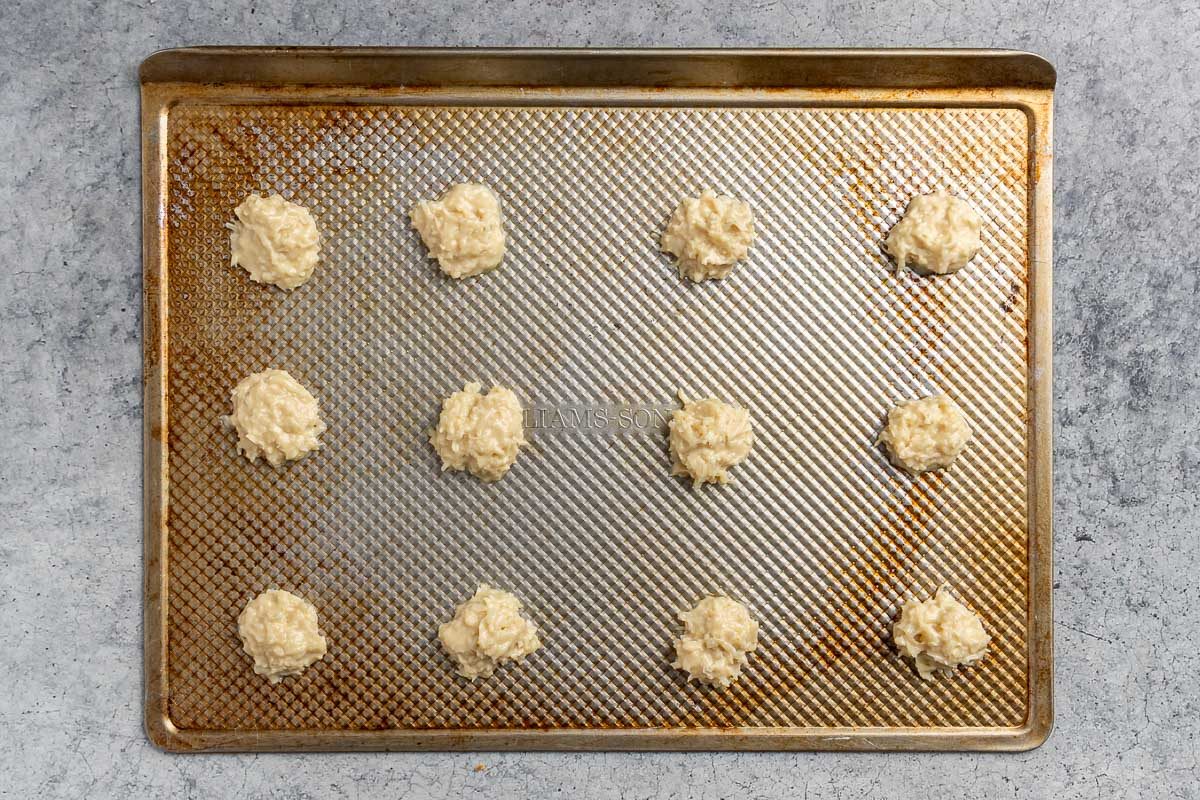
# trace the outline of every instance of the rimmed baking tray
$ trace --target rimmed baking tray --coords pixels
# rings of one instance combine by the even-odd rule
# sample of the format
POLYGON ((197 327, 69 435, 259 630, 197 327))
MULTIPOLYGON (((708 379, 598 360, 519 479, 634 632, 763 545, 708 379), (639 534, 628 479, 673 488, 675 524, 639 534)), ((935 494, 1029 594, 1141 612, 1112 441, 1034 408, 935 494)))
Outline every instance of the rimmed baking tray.
POLYGON ((146 726, 154 743, 172 750, 563 749, 1029 749, 1051 730, 1051 117, 1054 70, 1036 55, 993 51, 197 49, 158 52, 142 64, 145 332, 146 726), (504 382, 523 398, 532 447, 500 484, 442 472, 426 439, 443 397, 469 380, 504 382), (328 427, 322 450, 283 470, 246 463, 219 422, 237 379, 268 366, 288 369, 319 397, 328 427), (488 183, 502 196, 511 243, 504 268, 466 283, 447 281, 427 258, 406 217, 411 204, 463 179, 488 183), (291 294, 254 284, 229 264, 227 222, 249 192, 277 192, 312 209, 323 235, 323 261, 313 280, 291 294), (544 650, 473 685, 456 677, 436 641, 436 627, 483 580, 518 592, 543 633, 544 650), (759 234, 749 259, 724 281, 688 285, 657 250, 657 238, 675 202, 706 187, 743 198, 754 207, 759 234), (758 443, 729 486, 694 490, 670 474, 663 422, 678 390, 732 400, 751 410, 758 443), (941 188, 968 199, 984 216, 983 251, 964 271, 940 279, 893 272, 880 243, 913 195, 941 188), (929 595, 943 581, 983 616, 994 644, 978 666, 926 683, 892 651, 889 627, 905 597, 929 595), (711 591, 747 602, 761 624, 761 643, 742 679, 726 692, 686 683, 669 665, 677 614, 711 591), (315 602, 330 652, 302 675, 272 687, 252 672, 236 635, 236 614, 251 596, 276 586, 315 602), (964 407, 976 439, 951 470, 911 479, 890 466, 873 441, 890 405, 938 389, 964 407))

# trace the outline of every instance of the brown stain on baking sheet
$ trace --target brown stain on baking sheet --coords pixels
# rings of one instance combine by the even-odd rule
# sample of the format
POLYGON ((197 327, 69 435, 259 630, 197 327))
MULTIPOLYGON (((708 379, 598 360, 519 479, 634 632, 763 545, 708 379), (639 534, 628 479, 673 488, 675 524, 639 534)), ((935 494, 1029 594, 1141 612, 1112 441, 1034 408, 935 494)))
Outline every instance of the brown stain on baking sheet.
MULTIPOLYGON (((903 490, 892 494, 879 512, 878 520, 863 539, 872 543, 870 557, 861 559, 840 573, 839 595, 848 601, 852 617, 864 621, 871 621, 881 600, 896 597, 898 580, 911 568, 915 558, 924 548, 936 530, 929 524, 938 513, 938 498, 945 484, 944 477, 937 473, 927 473, 918 479, 897 475, 895 480, 907 482, 903 490)), ((823 640, 822 652, 818 657, 827 667, 847 657, 849 649, 858 648, 864 645, 849 625, 832 630, 823 640)))

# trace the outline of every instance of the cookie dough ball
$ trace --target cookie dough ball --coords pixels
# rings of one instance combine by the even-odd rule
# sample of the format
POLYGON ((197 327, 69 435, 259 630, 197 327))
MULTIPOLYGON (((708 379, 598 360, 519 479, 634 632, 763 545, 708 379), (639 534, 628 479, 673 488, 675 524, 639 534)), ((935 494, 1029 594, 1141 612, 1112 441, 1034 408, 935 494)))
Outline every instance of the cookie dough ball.
POLYGON ((444 649, 458 664, 458 674, 471 680, 491 676, 500 661, 520 660, 541 647, 535 625, 521 615, 522 604, 514 595, 482 583, 472 598, 459 606, 453 619, 439 627, 438 635, 444 649))
POLYGON ((431 256, 438 261, 442 270, 452 278, 461 279, 477 275, 499 265, 505 253, 506 238, 503 228, 499 200, 496 194, 487 186, 469 183, 453 185, 438 201, 421 201, 412 208, 410 216, 431 256))
POLYGON ((945 274, 955 272, 967 264, 981 248, 980 234, 982 223, 980 216, 965 200, 942 193, 913 197, 903 218, 890 232, 885 243, 887 251, 895 258, 897 271, 908 265, 926 273, 945 274))
POLYGON ((669 444, 673 459, 672 475, 690 476, 695 488, 705 483, 729 483, 727 470, 742 461, 750 452, 754 439, 748 411, 713 398, 690 402, 680 393, 682 408, 674 412, 669 423, 669 444))
POLYGON ((467 471, 485 482, 499 481, 516 461, 520 447, 526 444, 522 427, 523 413, 516 395, 507 388, 495 386, 485 395, 480 394, 480 383, 467 383, 462 391, 454 393, 444 401, 438 426, 431 436, 431 443, 443 462, 443 470, 467 471))
POLYGON ((990 639, 979 616, 951 596, 947 585, 942 585, 933 599, 922 602, 911 599, 904 603, 900 619, 893 626, 893 639, 900 653, 913 660, 922 679, 931 679, 937 671, 952 672, 958 665, 969 665, 983 657, 990 639))
POLYGON ((684 198, 675 210, 661 238, 661 249, 676 256, 680 275, 695 282, 727 276, 736 262, 746 257, 755 234, 752 212, 748 204, 733 198, 717 195, 705 189, 699 198, 684 198))
POLYGON ((684 634, 675 641, 676 659, 671 666, 689 672, 689 681, 695 680, 725 688, 739 678, 742 667, 748 663, 747 654, 757 649, 758 624, 751 617, 748 609, 742 604, 723 596, 709 596, 700 601, 695 608, 678 616, 685 626, 684 634))
POLYGON ((902 403, 889 411, 887 423, 877 439, 884 445, 894 465, 914 475, 930 470, 948 467, 962 451, 972 436, 972 432, 959 406, 944 393, 902 403))
POLYGON ((265 676, 274 685, 284 677, 298 674, 327 653, 326 638, 318 631, 318 617, 316 609, 311 603, 286 591, 272 589, 264 592, 249 602, 238 617, 238 630, 245 652, 254 659, 254 673, 265 676))
POLYGON ((252 463, 261 456, 275 467, 286 461, 297 459, 320 447, 319 436, 327 429, 320 417, 317 399, 284 370, 269 369, 262 372, 252 374, 241 381, 232 392, 233 413, 224 418, 225 424, 236 429, 239 437, 237 447, 252 463))
POLYGON ((310 278, 318 262, 320 250, 320 239, 316 224, 310 212, 302 206, 289 202, 277 194, 265 197, 251 194, 235 210, 237 221, 231 225, 231 264, 246 269, 251 279, 257 282, 273 284, 287 290, 298 287, 310 278))

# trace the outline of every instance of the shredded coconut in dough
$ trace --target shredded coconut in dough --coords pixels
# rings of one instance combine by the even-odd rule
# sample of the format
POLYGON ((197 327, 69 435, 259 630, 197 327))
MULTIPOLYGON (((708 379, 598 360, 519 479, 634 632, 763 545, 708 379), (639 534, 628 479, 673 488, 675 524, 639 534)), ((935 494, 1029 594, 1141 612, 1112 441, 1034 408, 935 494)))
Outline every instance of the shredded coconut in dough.
POLYGON ((520 614, 522 606, 519 600, 510 593, 481 583, 473 598, 458 606, 453 619, 439 627, 438 636, 444 648, 458 663, 458 675, 473 680, 478 677, 490 677, 500 661, 522 659, 541 647, 535 626, 520 614))
POLYGON ((319 437, 327 428, 320 418, 318 403, 314 396, 284 370, 269 369, 251 375, 242 380, 232 392, 233 414, 223 418, 226 425, 234 427, 239 435, 237 447, 252 462, 261 456, 274 466, 298 458, 320 447, 319 437))
POLYGON ((317 611, 311 603, 286 591, 272 589, 264 592, 249 602, 238 617, 238 630, 245 652, 254 659, 254 672, 267 677, 271 684, 278 683, 283 677, 298 674, 327 653, 326 641, 319 631, 317 611))
POLYGON ((742 667, 748 663, 747 654, 757 648, 758 623, 752 619, 746 606, 726 597, 710 596, 700 601, 694 609, 680 614, 679 619, 685 624, 685 632, 675 643, 676 659, 671 666, 687 671, 691 680, 696 680, 725 688, 739 678, 742 667))
POLYGON ((304 207, 287 201, 279 195, 264 197, 251 194, 234 210, 238 220, 231 224, 231 264, 246 269, 252 280, 262 283, 270 283, 288 290, 298 287, 310 278, 319 260, 320 239, 316 224, 310 212, 304 207))
POLYGON ((887 250, 895 258, 897 271, 908 265, 930 273, 945 274, 954 272, 966 265, 981 248, 981 217, 965 200, 942 193, 913 197, 904 216, 888 235, 885 244, 887 250))
POLYGON ((704 483, 729 483, 727 470, 742 461, 750 452, 754 439, 748 411, 713 398, 691 402, 680 392, 682 408, 674 412, 669 423, 669 444, 673 459, 672 475, 684 475, 692 478, 694 488, 704 483))
POLYGON ((462 391, 454 393, 444 401, 438 426, 431 436, 431 443, 443 461, 443 469, 466 470, 483 481, 494 482, 503 477, 515 462, 521 446, 526 444, 522 427, 523 417, 521 406, 515 394, 506 388, 495 385, 487 395, 480 394, 481 384, 468 382, 462 391))
POLYGON ((474 276, 500 265, 504 255, 506 239, 502 223, 499 199, 487 185, 469 184, 455 184, 438 201, 419 201, 410 212, 410 216, 431 256, 439 261, 441 268, 449 277, 459 279, 474 276))
POLYGON ((899 404, 888 413, 888 421, 878 439, 887 449, 893 464, 913 474, 948 467, 969 442, 972 432, 959 406, 945 394, 941 394, 899 404))
POLYGON ((677 256, 680 275, 695 282, 727 276, 736 262, 746 257, 755 234, 752 211, 748 204, 733 198, 716 195, 710 190, 704 190, 699 198, 684 198, 674 212, 661 238, 661 250, 677 256))
POLYGON ((893 626, 893 638, 900 653, 914 660, 916 668, 923 679, 931 679, 936 671, 951 671, 959 665, 971 664, 983 657, 990 639, 979 616, 951 596, 947 585, 942 585, 933 599, 922 602, 911 599, 904 603, 900 619, 893 626))

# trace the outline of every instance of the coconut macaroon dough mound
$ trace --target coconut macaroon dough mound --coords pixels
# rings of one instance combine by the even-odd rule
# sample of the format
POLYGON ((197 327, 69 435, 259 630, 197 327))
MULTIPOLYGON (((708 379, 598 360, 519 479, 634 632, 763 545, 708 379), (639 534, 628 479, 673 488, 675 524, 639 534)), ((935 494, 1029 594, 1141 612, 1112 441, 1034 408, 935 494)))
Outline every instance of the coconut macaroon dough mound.
POLYGON ((889 411, 887 423, 877 439, 886 447, 891 461, 898 467, 914 475, 930 470, 948 467, 965 447, 972 436, 972 432, 960 407, 944 393, 902 403, 889 411))
POLYGON ((326 638, 318 631, 318 614, 312 603, 286 591, 273 589, 264 592, 249 602, 238 617, 238 633, 246 653, 254 659, 254 672, 265 677, 274 685, 284 677, 298 674, 327 653, 326 638))
POLYGON ((682 393, 678 394, 683 407, 674 412, 669 423, 669 444, 673 461, 672 474, 690 477, 695 488, 705 483, 729 483, 727 470, 744 460, 752 448, 754 438, 748 411, 713 398, 689 402, 682 393))
POLYGON ((263 197, 252 193, 235 210, 237 221, 229 225, 231 245, 231 265, 244 267, 253 281, 273 284, 288 291, 298 287, 311 277, 319 260, 320 238, 316 224, 310 212, 302 206, 290 202, 278 195, 263 197))
POLYGON ((727 277, 736 262, 745 258, 755 235, 753 215, 749 205, 734 198, 717 195, 710 190, 704 190, 699 198, 685 197, 674 211, 661 238, 660 250, 676 255, 680 275, 694 282, 727 277))
POLYGON ((890 232, 885 242, 886 250, 896 259, 896 272, 908 265, 926 273, 945 274, 955 272, 967 264, 981 249, 981 233, 982 221, 978 213, 964 200, 944 193, 913 197, 902 219, 890 232))
POLYGON ((980 617, 951 596, 948 585, 941 585, 934 598, 921 602, 911 599, 904 603, 900 617, 893 627, 893 639, 900 653, 913 660, 922 679, 931 679, 937 671, 952 672, 958 665, 969 665, 983 657, 990 640, 980 617))
POLYGON ((521 615, 522 604, 512 593, 481 584, 472 598, 458 606, 453 620, 439 626, 438 637, 443 647, 458 665, 458 674, 471 680, 491 676, 500 662, 512 660, 519 661, 542 646, 534 624, 521 615))
POLYGON ((480 184, 466 183, 453 185, 439 200, 418 202, 410 212, 410 217, 431 256, 437 260, 443 272, 452 278, 461 279, 477 275, 500 265, 505 253, 506 241, 498 196, 488 187, 480 184))
POLYGON ((489 483, 500 480, 516 461, 520 448, 526 444, 523 431, 523 412, 516 395, 506 387, 494 386, 486 395, 480 394, 480 383, 467 383, 462 391, 456 392, 444 401, 438 425, 431 436, 431 443, 443 462, 442 470, 466 470, 479 479, 489 483))
POLYGON ((269 369, 248 376, 238 383, 232 393, 233 411, 223 419, 226 425, 235 428, 239 437, 237 447, 252 463, 261 456, 275 467, 286 461, 297 459, 320 447, 319 437, 327 428, 321 419, 318 402, 312 394, 284 370, 269 369))
POLYGON ((742 667, 748 663, 748 654, 757 648, 758 624, 751 616, 746 606, 727 597, 709 596, 701 600, 692 610, 678 614, 685 627, 683 635, 675 641, 676 659, 671 666, 688 672, 689 679, 725 688, 739 678, 742 667))

